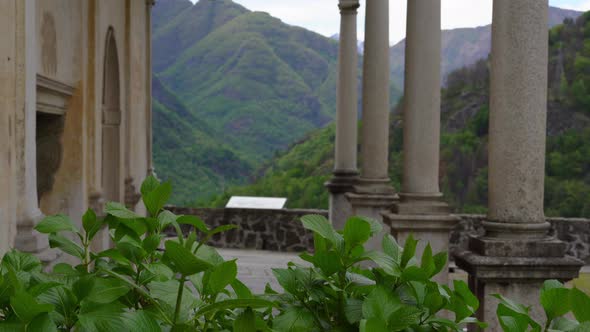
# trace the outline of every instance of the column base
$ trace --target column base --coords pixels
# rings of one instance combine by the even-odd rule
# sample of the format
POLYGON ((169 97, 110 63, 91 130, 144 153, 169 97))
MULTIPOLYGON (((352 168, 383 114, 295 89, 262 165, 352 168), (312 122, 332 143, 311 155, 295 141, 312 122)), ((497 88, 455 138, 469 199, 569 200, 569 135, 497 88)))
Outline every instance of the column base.
POLYGON ((400 199, 393 207, 391 212, 404 215, 447 215, 452 212, 450 207, 443 199, 442 193, 430 193, 426 194, 406 193, 399 193, 400 199))
POLYGON ((26 252, 33 253, 38 253, 48 248, 48 239, 47 235, 39 233, 33 229, 44 217, 43 213, 38 209, 34 209, 18 220, 17 221, 17 233, 14 242, 15 249, 26 252))
MULTIPOLYGON (((386 193, 369 193, 356 191, 348 193, 345 196, 351 205, 352 211, 352 215, 367 217, 378 221, 383 224, 383 229, 381 233, 376 235, 368 241, 366 248, 374 250, 381 249, 381 242, 384 234, 390 234, 390 227, 384 224, 382 214, 385 210, 389 210, 398 198, 391 186, 388 186, 387 188, 386 193)), ((372 188, 374 189, 378 188, 382 189, 387 187, 380 185, 372 188)))
MULTIPOLYGON (((491 331, 501 330, 496 314, 498 300, 490 295, 501 294, 508 298, 531 308, 531 315, 535 320, 544 322, 545 315, 539 301, 540 288, 545 280, 552 279, 567 281, 577 277, 580 269, 583 265, 582 261, 565 255, 565 247, 560 244, 558 240, 548 238, 541 240, 529 240, 519 241, 486 237, 473 237, 470 241, 470 250, 465 250, 455 253, 454 257, 457 265, 468 273, 470 287, 480 301, 480 307, 477 313, 477 318, 490 324, 488 328, 491 331)), ((476 331, 476 327, 471 327, 469 331, 476 331)))
POLYGON ((332 179, 324 184, 330 193, 329 212, 329 219, 336 229, 343 229, 347 219, 353 215, 352 207, 350 201, 346 198, 346 193, 351 192, 353 189, 355 184, 358 180, 358 171, 346 171, 336 170, 332 179))
MULTIPOLYGON (((418 243, 417 252, 417 256, 421 257, 425 247, 429 242, 435 254, 436 252, 449 252, 449 236, 450 232, 460 220, 460 218, 449 214, 450 208, 442 199, 442 195, 418 195, 400 194, 400 200, 393 205, 392 212, 387 212, 383 214, 384 223, 391 228, 391 233, 397 240, 399 244, 403 246, 409 236, 413 235, 415 239, 422 240, 418 243)), ((449 277, 448 272, 448 267, 433 278, 436 281, 443 284, 448 284, 449 277)))

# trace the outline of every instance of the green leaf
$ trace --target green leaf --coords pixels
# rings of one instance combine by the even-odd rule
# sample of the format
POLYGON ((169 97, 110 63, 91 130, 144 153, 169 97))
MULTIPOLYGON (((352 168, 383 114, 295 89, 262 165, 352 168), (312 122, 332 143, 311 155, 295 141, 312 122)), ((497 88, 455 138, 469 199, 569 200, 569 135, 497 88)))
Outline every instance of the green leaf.
POLYGON ((77 326, 80 327, 76 330, 81 330, 87 332, 119 331, 125 331, 127 328, 127 324, 125 324, 125 313, 122 305, 112 303, 104 305, 97 305, 93 303, 86 303, 81 306, 77 326))
POLYGON ((49 304, 44 304, 40 303, 30 294, 23 290, 17 290, 14 295, 10 297, 10 305, 17 316, 22 322, 27 323, 31 322, 35 317, 43 313, 49 313, 54 309, 53 305, 49 304))
POLYGON ((289 307, 278 316, 274 318, 273 327, 274 331, 289 332, 316 331, 313 327, 317 327, 313 314, 307 310, 303 308, 295 307, 289 307))
POLYGON ((273 268, 272 271, 277 281, 282 288, 286 291, 292 294, 297 294, 297 281, 295 273, 290 269, 281 269, 273 268))
POLYGON ((411 233, 410 236, 406 239, 403 251, 401 260, 401 264, 400 264, 402 268, 405 268, 410 260, 412 258, 415 256, 416 248, 418 243, 417 239, 416 241, 411 233))
POLYGON ((165 230, 168 226, 176 222, 179 217, 167 210, 163 210, 157 217, 158 225, 159 230, 161 231, 165 230))
POLYGON ((313 257, 313 262, 315 266, 321 269, 324 274, 328 277, 339 271, 342 267, 340 259, 340 256, 336 253, 332 251, 324 251, 316 253, 313 257))
POLYGON ((78 229, 74 225, 72 221, 68 217, 64 215, 58 214, 59 215, 50 216, 46 217, 34 227, 38 232, 46 234, 55 233, 63 231, 78 232, 78 229))
POLYGON ((371 229, 370 224, 366 221, 357 217, 353 217, 348 219, 345 225, 344 232, 344 239, 347 250, 349 250, 355 246, 364 244, 369 238, 371 234, 371 229))
POLYGON ((243 299, 252 298, 252 293, 248 287, 238 279, 234 279, 230 284, 235 293, 237 297, 238 298, 243 299))
POLYGON ((558 317, 553 320, 553 321, 551 325, 551 329, 555 330, 564 331, 569 331, 574 329, 579 325, 578 322, 570 320, 566 318, 562 317, 558 317))
POLYGON ((368 319, 375 318, 386 323, 390 315, 401 307, 401 302, 399 298, 394 297, 393 293, 381 286, 377 286, 367 297, 364 302, 362 308, 363 316, 368 319))
POLYGON ((528 330, 529 323, 529 319, 527 315, 520 313, 516 312, 508 307, 503 303, 499 303, 497 310, 497 314, 500 324, 505 332, 522 332, 528 330))
POLYGON ((388 329, 388 328, 385 321, 379 318, 371 318, 361 321, 359 332, 386 332, 395 331, 388 329))
POLYGON ((172 241, 166 241, 165 246, 166 250, 164 256, 168 258, 172 264, 171 268, 185 276, 189 276, 206 270, 212 266, 211 264, 198 258, 192 254, 192 252, 176 242, 172 241))
POLYGON ((97 218, 96 214, 95 213, 92 209, 88 209, 84 215, 83 214, 82 221, 83 227, 87 235, 87 238, 91 240, 101 228, 102 224, 101 220, 97 218))
POLYGON ((256 316, 251 308, 247 308, 246 310, 237 317, 233 324, 233 332, 257 332, 256 323, 256 316))
POLYGON ((567 331, 570 332, 590 332, 590 322, 587 321, 580 324, 575 328, 571 330, 567 331))
POLYGON ((163 208, 170 197, 172 192, 172 185, 167 182, 162 184, 161 184, 156 188, 143 195, 143 202, 151 216, 157 216, 159 211, 163 208))
POLYGON ((162 238, 162 236, 158 234, 153 234, 151 235, 146 237, 142 242, 142 246, 145 251, 149 254, 150 254, 156 250, 159 246, 162 238))
POLYGON ((38 296, 38 300, 44 303, 48 303, 53 305, 56 313, 63 317, 75 317, 76 313, 75 312, 78 306, 79 302, 76 298, 72 291, 67 288, 63 286, 59 286, 50 289, 38 296))
POLYGON ((565 288, 558 280, 548 280, 545 281, 540 294, 540 302, 543 307, 549 322, 555 318, 563 315, 570 311, 570 290, 565 288))
POLYGON ((332 226, 326 218, 320 215, 306 215, 301 218, 304 228, 313 231, 332 243, 332 245, 338 246, 343 240, 342 236, 335 231, 332 226))
POLYGON ((437 275, 439 273, 445 269, 447 262, 448 258, 448 254, 446 252, 442 252, 437 254, 433 257, 434 260, 435 270, 433 271, 431 276, 437 275))
POLYGON ((389 234, 385 234, 383 238, 382 243, 383 252, 392 258, 395 263, 399 265, 400 259, 400 248, 397 242, 393 236, 389 234))
POLYGON ((124 206, 123 204, 115 202, 107 202, 106 205, 105 211, 106 213, 111 215, 120 219, 134 219, 141 218, 141 216, 137 215, 135 212, 131 211, 124 206))
POLYGON ((363 304, 363 300, 353 298, 349 298, 346 300, 346 304, 344 308, 344 312, 348 322, 351 324, 355 324, 359 322, 362 318, 363 315, 362 310, 363 304))
POLYGON ((453 283, 455 293, 459 295, 467 305, 469 305, 473 312, 477 311, 479 307, 479 301, 477 297, 472 293, 468 286, 464 281, 460 280, 454 280, 453 283))
POLYGON ((160 184, 160 182, 152 175, 148 175, 142 183, 140 190, 142 196, 145 196, 157 188, 160 184))
POLYGON ((236 260, 231 260, 218 265, 213 267, 209 272, 208 270, 209 277, 205 286, 208 290, 210 294, 216 294, 222 291, 227 286, 235 280, 237 275, 237 267, 236 260))
POLYGON ((247 308, 249 307, 254 309, 261 308, 269 308, 274 306, 274 304, 267 300, 254 298, 252 299, 230 299, 217 302, 205 306, 200 308, 195 314, 196 317, 207 316, 212 313, 222 310, 242 308, 247 308))
POLYGON ((378 251, 369 251, 365 253, 361 259, 367 259, 372 261, 385 270, 385 272, 393 276, 400 276, 400 272, 392 257, 387 255, 382 252, 378 251))
POLYGON ((198 217, 193 215, 182 215, 184 216, 179 216, 176 221, 180 224, 190 225, 194 227, 196 229, 204 233, 208 233, 209 231, 208 227, 206 226, 205 222, 198 217))
POLYGON ((69 239, 63 236, 55 234, 49 234, 49 243, 51 248, 58 248, 64 252, 75 257, 82 259, 84 258, 84 250, 81 246, 69 239))
POLYGON ((42 263, 37 257, 32 254, 28 253, 24 253, 14 249, 4 255, 2 259, 2 266, 5 268, 10 267, 16 272, 23 271, 30 272, 37 271, 41 271, 42 267, 42 263))
POLYGON ((124 283, 117 279, 95 278, 94 286, 91 291, 87 298, 90 301, 95 303, 104 304, 110 303, 115 301, 121 297, 129 292, 130 288, 124 283))
POLYGON ((211 236, 216 234, 225 232, 230 230, 237 229, 238 227, 237 225, 229 224, 230 225, 225 225, 219 226, 214 229, 210 231, 209 231, 208 235, 211 236))
POLYGON ((95 281, 99 279, 94 275, 87 275, 77 279, 72 286, 72 291, 78 300, 81 301, 85 299, 92 291, 94 287, 95 281))
POLYGON ((432 251, 430 244, 427 244, 427 245, 424 250, 421 260, 421 267, 429 279, 432 276, 436 269, 432 251))
POLYGON ((422 268, 415 266, 409 266, 402 271, 402 279, 405 281, 418 281, 425 282, 429 280, 429 274, 422 268))
POLYGON ((413 325, 420 325, 420 321, 423 311, 413 306, 404 305, 398 309, 389 316, 388 323, 390 331, 401 331, 413 325))
POLYGON ((142 248, 142 243, 135 239, 127 235, 125 235, 116 243, 116 247, 121 254, 127 259, 133 262, 138 263, 147 256, 147 252, 142 248))
POLYGON ((131 311, 124 313, 124 319, 126 323, 127 328, 125 332, 161 332, 162 330, 157 321, 150 315, 146 311, 141 310, 137 311, 131 311))
POLYGON ((576 319, 580 322, 590 322, 590 298, 588 295, 576 288, 571 289, 571 305, 573 313, 576 319))
POLYGON ((56 325, 49 316, 50 315, 46 313, 40 315, 35 318, 29 323, 27 327, 27 331, 42 332, 56 332, 58 331, 56 325))

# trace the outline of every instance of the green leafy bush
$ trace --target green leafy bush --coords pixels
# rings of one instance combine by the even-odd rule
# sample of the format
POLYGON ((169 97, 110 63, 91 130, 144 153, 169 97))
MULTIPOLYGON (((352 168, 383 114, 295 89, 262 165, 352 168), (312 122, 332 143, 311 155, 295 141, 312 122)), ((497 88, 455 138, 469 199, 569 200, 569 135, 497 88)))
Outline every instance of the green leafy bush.
POLYGON ((536 321, 530 316, 530 308, 514 302, 498 294, 496 296, 500 301, 497 310, 497 315, 504 332, 543 331, 581 332, 590 331, 590 296, 576 288, 570 289, 566 288, 563 284, 556 280, 547 280, 544 284, 541 290, 540 303, 544 310, 547 318, 544 324, 536 321), (564 317, 569 314, 576 320, 571 319, 564 317))
POLYGON ((417 241, 410 237, 402 249, 390 235, 383 238, 383 251, 365 251, 364 244, 382 229, 379 222, 353 216, 342 231, 336 231, 324 217, 312 215, 303 218, 304 227, 314 232, 315 252, 300 255, 309 264, 301 265, 290 263, 287 268, 273 271, 284 292, 279 294, 268 285, 265 294, 255 295, 237 278, 236 260, 225 261, 216 250, 206 244, 213 235, 232 229, 231 225, 210 229, 196 216, 177 216, 163 208, 172 192, 171 185, 149 177, 142 183, 141 192, 148 216, 141 216, 118 203, 107 203, 104 217, 99 217, 90 209, 83 215, 80 229, 65 215, 48 216, 35 227, 38 232, 48 234, 50 246, 64 252, 74 264, 59 263, 49 272, 44 272, 42 264, 35 256, 14 250, 4 255, 0 267, 0 331, 245 331, 461 331, 462 326, 469 323, 481 324, 471 317, 480 304, 463 281, 455 281, 453 289, 430 280, 446 266, 447 257, 445 253, 434 254, 428 245, 419 263, 415 256, 417 241), (106 234, 113 247, 94 253, 93 242, 104 241, 106 234), (175 228, 179 238, 166 239, 163 231, 169 227, 175 228), (193 230, 185 237, 180 225, 191 225, 193 230))
POLYGON ((0 290, 0 331, 210 331, 234 330, 234 324, 254 327, 240 331, 255 331, 259 323, 264 325, 263 319, 271 314, 272 302, 253 295, 247 287, 236 279, 237 271, 236 260, 225 261, 216 250, 205 244, 210 237, 234 226, 224 226, 211 230, 195 216, 177 216, 163 209, 171 193, 170 183, 161 184, 151 176, 143 183, 141 190, 143 201, 149 213, 147 217, 140 216, 118 203, 107 203, 105 218, 98 218, 92 210, 87 211, 82 220, 83 229, 79 230, 68 217, 61 215, 47 217, 36 226, 37 231, 48 234, 51 247, 58 248, 79 262, 74 266, 63 263, 56 265, 51 273, 43 273, 40 261, 32 255, 13 251, 4 256, 1 267, 0 290), (107 227, 113 248, 98 252, 91 252, 91 243, 103 227, 107 227), (163 242, 165 250, 159 250, 164 237, 163 230, 169 226, 176 227, 179 238, 163 242), (185 238, 180 230, 180 224, 193 225, 195 230, 185 238))
MULTIPOLYGON (((316 215, 302 217, 304 226, 314 232, 315 253, 300 256, 312 266, 303 266, 291 263, 287 269, 274 269, 274 274, 286 293, 277 295, 280 314, 274 319, 273 328, 282 331, 462 331, 462 327, 469 323, 481 324, 471 317, 480 305, 463 281, 454 281, 454 289, 434 282, 430 279, 446 267, 447 257, 445 253, 433 254, 430 244, 426 246, 420 263, 414 258, 418 241, 410 237, 402 250, 391 235, 384 236, 382 243, 383 251, 369 251, 364 249, 364 244, 374 235, 381 231, 381 225, 377 222, 355 216, 348 220, 342 232, 337 232, 324 217, 316 215), (447 319, 448 315, 441 314, 445 310, 453 314, 454 320, 447 319)), ((276 294, 271 290, 266 291, 270 294, 276 294)))

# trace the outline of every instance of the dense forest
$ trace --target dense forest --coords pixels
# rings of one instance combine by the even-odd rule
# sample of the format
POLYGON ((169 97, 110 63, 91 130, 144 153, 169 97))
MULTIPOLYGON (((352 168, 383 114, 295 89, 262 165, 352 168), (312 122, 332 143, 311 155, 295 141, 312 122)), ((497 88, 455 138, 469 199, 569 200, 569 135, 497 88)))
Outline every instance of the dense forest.
MULTIPOLYGON (((590 13, 586 13, 575 20, 566 19, 563 24, 552 28, 549 33, 550 52, 549 79, 545 205, 547 216, 590 217, 590 121, 590 13)), ((442 94, 441 177, 441 188, 447 199, 458 212, 483 213, 487 204, 487 143, 489 108, 489 61, 481 60, 473 65, 453 71, 447 78, 442 94)), ((327 127, 312 134, 306 139, 279 156, 262 170, 257 181, 251 185, 232 188, 213 200, 202 204, 222 206, 229 196, 241 194, 289 197, 288 206, 292 208, 326 208, 328 203, 327 194, 322 184, 329 179, 332 167, 334 131, 333 127, 327 127)), ((394 187, 400 187, 403 152, 401 102, 393 111, 390 142, 390 174, 394 187)))

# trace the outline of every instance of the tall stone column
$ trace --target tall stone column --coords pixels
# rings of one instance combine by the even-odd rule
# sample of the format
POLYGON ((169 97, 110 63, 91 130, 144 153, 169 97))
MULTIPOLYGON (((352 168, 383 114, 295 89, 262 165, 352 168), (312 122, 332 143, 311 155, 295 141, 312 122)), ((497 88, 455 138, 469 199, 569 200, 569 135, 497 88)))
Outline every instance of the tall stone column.
POLYGON ((357 151, 358 97, 357 64, 358 60, 357 37, 357 10, 359 6, 359 0, 340 0, 339 5, 341 17, 337 93, 337 104, 334 166, 333 177, 326 185, 330 193, 330 220, 337 229, 343 228, 346 221, 352 214, 350 203, 345 196, 346 192, 351 192, 358 177, 357 158, 357 151))
MULTIPOLYGON (((419 255, 427 243, 430 243, 434 251, 449 251, 449 232, 458 221, 456 217, 451 216, 449 207, 442 199, 439 186, 440 117, 441 47, 441 0, 408 0, 407 14, 404 105, 403 125, 404 135, 403 147, 404 161, 402 188, 399 201, 395 203, 392 211, 384 214, 384 222, 390 226, 393 234, 400 243, 404 243, 411 233, 420 240, 419 255)), ((448 279, 448 273, 445 269, 437 278, 439 282, 446 283, 448 279)))
POLYGON ((545 139, 546 135, 548 43, 547 30, 548 0, 494 0, 493 20, 489 142, 489 210, 487 220, 484 224, 485 235, 471 238, 468 251, 459 252, 456 256, 457 264, 468 272, 470 285, 482 303, 477 317, 490 323, 490 330, 501 330, 495 314, 497 302, 490 294, 498 293, 531 307, 534 318, 543 319, 545 315, 539 305, 539 290, 543 281, 547 279, 569 280, 576 277, 582 262, 565 255, 565 244, 548 235, 550 225, 545 219, 543 209, 545 165, 545 139))
POLYGON ((156 0, 146 0, 146 50, 147 54, 146 63, 146 92, 147 100, 146 104, 147 130, 147 149, 148 165, 147 176, 152 175, 156 176, 154 163, 153 160, 153 145, 152 102, 152 30, 151 26, 153 5, 154 7, 156 0))
POLYGON ((37 185, 36 144, 36 55, 36 42, 35 37, 37 33, 35 21, 35 0, 17 1, 17 40, 18 50, 23 51, 18 55, 22 62, 21 75, 25 79, 17 83, 17 95, 24 99, 24 108, 18 111, 16 120, 17 142, 17 185, 18 189, 17 220, 17 234, 15 242, 15 247, 20 250, 31 252, 39 252, 48 247, 47 240, 32 229, 43 217, 38 204, 37 185))
MULTIPOLYGON (((355 188, 354 192, 346 195, 352 204, 353 214, 365 216, 382 221, 381 212, 391 206, 396 196, 388 176, 389 156, 389 123, 390 103, 389 97, 390 81, 389 52, 389 0, 372 0, 366 2, 365 38, 363 72, 363 100, 361 142, 361 172, 359 181, 355 188)), ((372 247, 378 247, 381 239, 375 238, 376 242, 369 245, 372 247)), ((384 232, 389 232, 389 228, 385 227, 384 232)))

